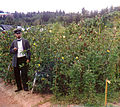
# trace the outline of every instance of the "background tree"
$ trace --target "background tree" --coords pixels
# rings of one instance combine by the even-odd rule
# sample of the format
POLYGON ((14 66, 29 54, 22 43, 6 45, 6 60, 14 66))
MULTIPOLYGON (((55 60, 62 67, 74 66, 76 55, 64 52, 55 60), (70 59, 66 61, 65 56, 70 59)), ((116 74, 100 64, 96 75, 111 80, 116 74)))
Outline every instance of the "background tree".
MULTIPOLYGON (((71 24, 72 22, 79 23, 79 21, 84 20, 86 18, 92 18, 96 16, 101 15, 98 17, 100 17, 105 14, 110 12, 119 11, 120 11, 120 7, 115 7, 111 6, 110 8, 106 8, 101 10, 101 11, 98 12, 98 10, 92 11, 89 12, 89 11, 84 8, 82 8, 81 13, 65 13, 65 12, 60 10, 55 12, 49 12, 51 11, 44 12, 46 11, 42 12, 29 12, 25 14, 26 13, 20 13, 16 11, 10 15, 13 17, 8 16, 4 16, 0 17, 0 24, 8 24, 17 25, 28 26, 28 25, 30 26, 35 25, 33 26, 38 25, 42 25, 50 23, 60 22, 61 23, 65 26, 71 24)), ((0 10, 0 13, 2 13, 5 11, 0 10)))

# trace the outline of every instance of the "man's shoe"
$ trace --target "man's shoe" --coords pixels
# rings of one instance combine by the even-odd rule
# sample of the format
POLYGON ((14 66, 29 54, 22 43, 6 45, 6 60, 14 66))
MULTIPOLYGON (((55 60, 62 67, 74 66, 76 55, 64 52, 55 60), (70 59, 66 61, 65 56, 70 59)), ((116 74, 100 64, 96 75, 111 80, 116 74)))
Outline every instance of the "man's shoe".
POLYGON ((19 89, 15 90, 15 92, 18 92, 22 90, 23 89, 19 89))

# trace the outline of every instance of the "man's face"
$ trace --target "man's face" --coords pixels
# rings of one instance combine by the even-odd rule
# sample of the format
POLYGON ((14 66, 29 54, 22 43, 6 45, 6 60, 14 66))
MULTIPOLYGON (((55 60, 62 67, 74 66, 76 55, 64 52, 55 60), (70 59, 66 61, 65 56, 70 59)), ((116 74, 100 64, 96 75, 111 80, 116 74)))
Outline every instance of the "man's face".
POLYGON ((19 40, 21 37, 22 33, 15 33, 15 35, 19 40))

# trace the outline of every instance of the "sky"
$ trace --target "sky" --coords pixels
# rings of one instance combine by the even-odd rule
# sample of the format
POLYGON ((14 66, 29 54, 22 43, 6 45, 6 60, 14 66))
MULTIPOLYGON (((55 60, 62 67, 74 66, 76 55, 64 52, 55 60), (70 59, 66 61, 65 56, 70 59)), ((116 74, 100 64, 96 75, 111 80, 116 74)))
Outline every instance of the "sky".
POLYGON ((3 12, 8 12, 12 13, 16 11, 19 12, 25 12, 23 13, 32 12, 36 12, 41 11, 39 12, 48 11, 55 12, 56 10, 60 11, 59 10, 65 11, 65 13, 75 12, 78 13, 76 12, 81 12, 81 9, 84 8, 87 10, 92 11, 90 10, 94 11, 96 10, 100 11, 100 10, 108 7, 109 9, 112 5, 113 7, 120 6, 120 0, 1 0, 0 3, 0 10, 5 11, 3 12))

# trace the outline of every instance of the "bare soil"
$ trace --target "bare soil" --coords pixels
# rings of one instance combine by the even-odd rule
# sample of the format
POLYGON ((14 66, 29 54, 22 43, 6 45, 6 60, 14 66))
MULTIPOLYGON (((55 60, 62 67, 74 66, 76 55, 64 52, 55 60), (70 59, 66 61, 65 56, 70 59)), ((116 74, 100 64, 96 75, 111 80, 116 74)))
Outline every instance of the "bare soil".
POLYGON ((1 91, 0 92, 0 107, 24 107, 20 104, 10 96, 8 96, 5 92, 1 91))
POLYGON ((35 94, 31 93, 31 91, 25 91, 23 90, 16 93, 17 92, 13 92, 16 90, 16 86, 15 85, 5 84, 3 80, 1 78, 0 81, 0 107, 51 107, 52 103, 51 105, 49 98, 50 99, 52 95, 46 94, 37 94, 39 93, 35 94))

